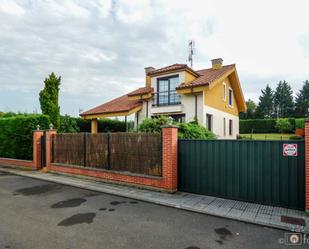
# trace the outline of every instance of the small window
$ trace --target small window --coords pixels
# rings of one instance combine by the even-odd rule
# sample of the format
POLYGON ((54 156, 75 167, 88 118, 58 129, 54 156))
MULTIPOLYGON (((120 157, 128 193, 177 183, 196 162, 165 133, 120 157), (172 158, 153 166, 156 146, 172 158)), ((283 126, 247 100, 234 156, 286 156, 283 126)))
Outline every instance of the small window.
POLYGON ((229 90, 229 106, 233 106, 233 91, 230 87, 229 90))
POLYGON ((226 101, 226 85, 224 81, 222 85, 222 90, 223 100, 226 101))
POLYGON ((233 134, 233 120, 229 120, 229 135, 232 136, 233 134))
POLYGON ((206 114, 206 125, 208 130, 211 131, 212 131, 212 121, 213 115, 209 114, 206 114))
POLYGON ((226 118, 223 118, 223 133, 225 137, 226 135, 226 118))

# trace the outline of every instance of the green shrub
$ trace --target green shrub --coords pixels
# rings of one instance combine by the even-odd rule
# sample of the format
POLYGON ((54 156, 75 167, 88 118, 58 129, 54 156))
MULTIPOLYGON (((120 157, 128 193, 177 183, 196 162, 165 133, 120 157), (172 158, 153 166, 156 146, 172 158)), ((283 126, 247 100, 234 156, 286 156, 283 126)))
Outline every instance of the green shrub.
POLYGON ((291 132, 292 128, 292 124, 290 123, 289 119, 285 118, 281 118, 276 120, 276 126, 275 126, 277 130, 281 133, 286 133, 291 132))
POLYGON ((36 130, 37 125, 40 125, 40 129, 48 129, 50 122, 49 117, 45 115, 20 115, 8 118, 0 118, 0 157, 12 158, 19 159, 32 160, 33 142, 33 131, 36 130))
MULTIPOLYGON (((117 120, 113 119, 109 119, 105 118, 106 119, 99 119, 98 122, 98 132, 125 132, 126 130, 126 125, 124 121, 117 120)), ((80 132, 91 132, 91 120, 87 120, 80 118, 75 118, 80 132)), ((132 122, 128 122, 128 127, 130 127, 132 126, 132 122)))
POLYGON ((184 139, 215 139, 216 137, 217 136, 206 128, 202 126, 201 126, 195 122, 191 122, 189 123, 182 123, 178 124, 179 129, 178 130, 178 137, 184 139))
POLYGON ((78 118, 71 117, 68 115, 64 115, 66 116, 60 116, 60 127, 58 131, 60 133, 70 133, 79 132, 80 130, 79 125, 78 127, 77 120, 78 118))
MULTIPOLYGON (((277 128, 276 127, 276 120, 278 119, 249 119, 247 120, 240 120, 239 125, 240 134, 255 133, 277 133, 279 132, 277 128)), ((289 130, 286 132, 294 132, 295 130, 296 122, 295 118, 289 118, 287 119, 291 125, 289 130)))
POLYGON ((305 127, 305 119, 301 118, 297 119, 295 119, 295 129, 304 129, 305 127))
POLYGON ((148 118, 144 119, 142 123, 139 126, 139 130, 143 132, 156 133, 161 133, 161 126, 163 125, 167 125, 169 121, 167 116, 160 116, 160 117, 154 118, 148 118))
POLYGON ((293 135, 288 138, 291 140, 303 140, 303 137, 301 136, 295 135, 293 135))
POLYGON ((249 119, 247 120, 240 120, 239 128, 240 130, 240 134, 255 133, 277 133, 277 129, 275 127, 276 123, 276 119, 249 119))
MULTIPOLYGON (((178 136, 179 138, 188 139, 215 139, 216 137, 215 135, 206 128, 202 126, 195 122, 185 123, 180 123, 174 122, 172 123, 176 125, 179 127, 178 130, 178 136)), ((168 118, 164 116, 159 117, 155 118, 150 118, 146 119, 141 123, 139 127, 139 131, 145 132, 156 133, 161 133, 162 128, 160 127, 163 125, 167 125, 169 122, 168 118)))

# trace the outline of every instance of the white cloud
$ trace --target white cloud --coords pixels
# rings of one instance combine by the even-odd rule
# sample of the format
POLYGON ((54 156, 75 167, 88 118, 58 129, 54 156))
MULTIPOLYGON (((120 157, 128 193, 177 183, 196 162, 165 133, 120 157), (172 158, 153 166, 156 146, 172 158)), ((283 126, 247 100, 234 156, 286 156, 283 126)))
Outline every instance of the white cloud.
POLYGON ((186 62, 188 40, 194 39, 196 43, 196 54, 194 58, 194 69, 210 67, 210 59, 221 56, 226 64, 236 63, 246 97, 257 99, 260 91, 268 83, 274 86, 281 79, 289 80, 295 92, 301 87, 302 81, 309 78, 309 23, 307 15, 309 4, 308 0, 285 1, 205 0, 180 1, 150 0, 141 1, 123 0, 100 0, 94 1, 72 0, 59 1, 53 0, 42 1, 20 0, 12 1, 0 0, 0 109, 11 105, 18 109, 25 109, 22 97, 17 105, 14 101, 8 103, 9 98, 1 98, 2 94, 22 95, 17 92, 28 92, 26 103, 28 110, 38 108, 37 95, 46 76, 53 71, 62 76, 61 97, 62 111, 77 115, 78 108, 86 109, 120 95, 144 84, 144 66, 158 67, 177 62, 182 63, 186 62), (33 96, 33 107, 29 100, 29 96, 33 96))

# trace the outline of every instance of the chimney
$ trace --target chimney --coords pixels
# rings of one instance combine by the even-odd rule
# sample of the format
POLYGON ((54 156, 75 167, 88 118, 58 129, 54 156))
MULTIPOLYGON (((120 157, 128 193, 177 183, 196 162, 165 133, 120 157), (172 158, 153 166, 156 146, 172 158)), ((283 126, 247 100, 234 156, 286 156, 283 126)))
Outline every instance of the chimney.
POLYGON ((151 87, 151 77, 147 74, 155 70, 155 68, 153 67, 146 67, 145 70, 145 76, 146 80, 145 78, 146 87, 151 87))
POLYGON ((212 64, 212 69, 221 69, 222 67, 223 62, 222 58, 215 58, 217 59, 213 59, 211 60, 212 64))
POLYGON ((156 69, 153 67, 146 67, 145 69, 145 73, 146 75, 150 72, 154 71, 156 69))

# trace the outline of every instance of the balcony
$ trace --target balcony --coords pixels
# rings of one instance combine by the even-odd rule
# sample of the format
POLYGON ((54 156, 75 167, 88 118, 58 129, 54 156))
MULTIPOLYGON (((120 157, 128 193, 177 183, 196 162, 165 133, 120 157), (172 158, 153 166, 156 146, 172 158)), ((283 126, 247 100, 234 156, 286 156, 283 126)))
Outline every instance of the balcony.
POLYGON ((158 92, 154 93, 154 95, 153 106, 157 106, 155 107, 162 106, 177 105, 181 104, 180 97, 179 93, 178 95, 175 89, 174 91, 168 91, 158 92))

